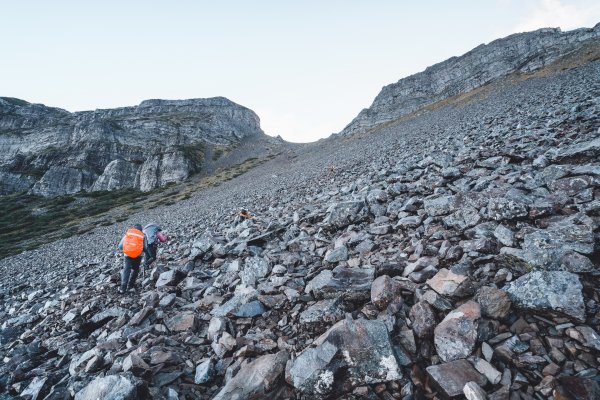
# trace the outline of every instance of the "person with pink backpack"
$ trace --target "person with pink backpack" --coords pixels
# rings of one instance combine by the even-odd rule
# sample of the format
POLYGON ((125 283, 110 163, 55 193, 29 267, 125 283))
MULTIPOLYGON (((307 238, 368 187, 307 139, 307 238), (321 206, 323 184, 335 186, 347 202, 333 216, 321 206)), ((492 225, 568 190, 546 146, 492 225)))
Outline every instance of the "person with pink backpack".
POLYGON ((157 256, 157 251, 159 243, 164 243, 168 241, 169 237, 162 232, 162 228, 156 223, 148 223, 143 229, 144 234, 147 239, 148 245, 148 249, 146 253, 146 257, 143 268, 146 269, 156 260, 157 256))

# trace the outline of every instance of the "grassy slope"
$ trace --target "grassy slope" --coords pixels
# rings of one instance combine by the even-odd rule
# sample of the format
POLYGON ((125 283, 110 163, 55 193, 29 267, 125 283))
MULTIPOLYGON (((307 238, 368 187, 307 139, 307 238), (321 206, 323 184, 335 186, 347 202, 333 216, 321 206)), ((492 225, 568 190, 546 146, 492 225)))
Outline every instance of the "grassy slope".
POLYGON ((81 193, 69 196, 63 196, 51 199, 19 193, 0 197, 0 259, 24 251, 34 249, 45 243, 79 234, 84 234, 100 225, 108 225, 128 219, 129 215, 145 208, 153 208, 163 205, 171 205, 188 198, 195 192, 211 186, 216 186, 239 175, 264 162, 272 159, 275 155, 271 153, 261 158, 249 158, 239 164, 217 170, 213 174, 203 177, 198 176, 180 184, 173 184, 146 193, 135 190, 125 190, 106 192, 81 193))

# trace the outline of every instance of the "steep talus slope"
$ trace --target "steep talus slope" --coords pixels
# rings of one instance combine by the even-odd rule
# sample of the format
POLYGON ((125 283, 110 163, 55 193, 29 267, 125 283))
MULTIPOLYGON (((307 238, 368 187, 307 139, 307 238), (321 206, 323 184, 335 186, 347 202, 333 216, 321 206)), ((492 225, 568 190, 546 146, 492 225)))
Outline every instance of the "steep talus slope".
POLYGON ((34 195, 55 196, 83 191, 113 190, 131 187, 146 191, 174 182, 178 182, 203 169, 207 148, 226 148, 244 141, 263 137, 259 119, 254 112, 223 98, 198 99, 173 101, 165 100, 147 100, 134 107, 71 113, 64 110, 28 103, 18 99, 0 98, 0 194, 29 190, 34 195))
POLYGON ((445 105, 370 134, 334 138, 283 152, 277 158, 219 186, 204 190, 177 204, 144 211, 124 222, 1 260, 0 335, 0 388, 6 395, 53 399, 62 398, 198 399, 293 398, 302 399, 407 399, 434 398, 505 399, 598 399, 600 292, 600 60, 564 71, 512 82, 464 101, 445 105), (115 246, 128 223, 155 221, 163 225, 172 238, 153 267, 141 280, 138 293, 116 294, 120 262, 115 246), (233 227, 232 220, 241 205, 251 209, 256 218, 233 227))
POLYGON ((537 31, 511 35, 480 46, 459 57, 454 57, 429 67, 424 71, 402 79, 396 83, 385 86, 377 96, 370 108, 362 110, 356 118, 340 132, 340 136, 366 132, 380 125, 397 119, 421 108, 447 98, 468 92, 514 73, 528 73, 539 69, 580 48, 591 41, 598 41, 600 37, 600 23, 591 29, 584 28, 562 33, 560 29, 541 29, 537 31))

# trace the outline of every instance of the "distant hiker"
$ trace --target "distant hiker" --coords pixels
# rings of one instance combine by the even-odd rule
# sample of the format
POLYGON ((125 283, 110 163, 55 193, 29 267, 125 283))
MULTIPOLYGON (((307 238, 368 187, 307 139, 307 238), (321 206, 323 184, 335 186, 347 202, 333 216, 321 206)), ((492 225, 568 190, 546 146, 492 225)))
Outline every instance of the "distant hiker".
POLYGON ((144 265, 144 269, 148 268, 152 263, 156 260, 157 254, 158 245, 165 242, 169 240, 168 236, 163 233, 161 227, 155 223, 150 223, 143 228, 143 232, 146 238, 148 245, 148 250, 146 254, 144 265))
POLYGON ((243 222, 252 218, 251 214, 244 208, 242 208, 239 213, 236 217, 234 224, 236 226, 243 222))
POLYGON ((148 243, 140 224, 136 224, 129 228, 121 240, 118 247, 123 251, 125 257, 124 264, 121 274, 121 284, 119 288, 119 293, 124 293, 129 289, 133 290, 135 281, 138 275, 143 253, 145 252, 148 257, 148 243))

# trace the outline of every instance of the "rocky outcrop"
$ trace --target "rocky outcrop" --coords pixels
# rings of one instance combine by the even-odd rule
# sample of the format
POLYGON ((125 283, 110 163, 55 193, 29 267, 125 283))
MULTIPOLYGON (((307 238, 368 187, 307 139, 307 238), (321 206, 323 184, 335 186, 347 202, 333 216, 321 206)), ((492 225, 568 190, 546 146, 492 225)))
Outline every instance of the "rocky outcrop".
POLYGON ((172 182, 182 181, 202 168, 207 148, 213 146, 232 146, 246 139, 262 135, 259 119, 254 112, 223 98, 198 99, 173 101, 163 100, 147 100, 134 107, 71 113, 63 110, 10 98, 0 98, 0 194, 29 190, 34 195, 55 196, 83 191, 113 190, 132 188, 148 191, 172 182))
POLYGON ((382 124, 396 120, 421 108, 450 97, 466 93, 510 74, 532 72, 552 63, 561 57, 579 48, 590 41, 600 39, 600 23, 593 28, 584 28, 566 32, 561 32, 560 28, 546 28, 531 32, 516 34, 479 46, 459 57, 454 57, 429 67, 424 71, 402 79, 395 83, 385 86, 376 97, 370 108, 363 109, 354 120, 341 131, 339 135, 348 135, 366 132, 382 124))

